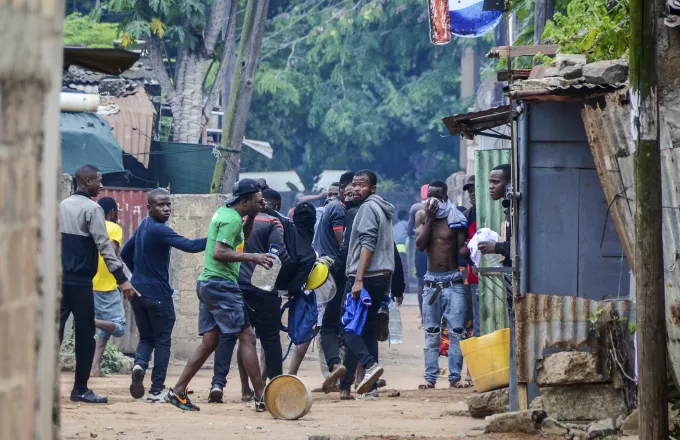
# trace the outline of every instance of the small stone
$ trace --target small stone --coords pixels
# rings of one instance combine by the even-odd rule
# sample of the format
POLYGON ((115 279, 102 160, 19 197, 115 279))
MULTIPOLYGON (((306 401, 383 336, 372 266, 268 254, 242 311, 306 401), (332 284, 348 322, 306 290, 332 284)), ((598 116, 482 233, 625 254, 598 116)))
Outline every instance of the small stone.
POLYGON ((608 60, 591 63, 584 66, 583 71, 583 75, 586 81, 593 84, 612 84, 624 82, 628 79, 628 64, 622 60, 608 60))
POLYGON ((529 407, 529 409, 543 409, 543 396, 538 396, 532 401, 529 407))
POLYGON ((617 431, 614 425, 614 419, 606 419, 593 423, 589 426, 587 431, 589 440, 592 440, 597 438, 604 437, 616 434, 617 431))
POLYGON ((558 66, 565 67, 563 66, 585 65, 587 62, 586 56, 579 54, 557 54, 555 58, 550 65, 554 67, 558 66))
POLYGON ((559 77, 560 75, 560 71, 561 70, 556 67, 548 67, 547 69, 546 67, 544 74, 544 78, 555 77, 559 77))
POLYGON ((569 80, 574 79, 580 78, 582 75, 582 69, 583 65, 576 65, 572 66, 566 66, 559 70, 559 76, 569 80))
POLYGON ((586 431, 576 430, 572 430, 571 432, 570 430, 570 435, 573 440, 589 440, 589 436, 587 432, 586 431))
POLYGON ((105 430, 113 430, 113 428, 111 427, 105 427, 105 430))
POLYGON ((92 437, 93 439, 98 437, 98 434, 91 432, 90 435, 91 439, 92 437))
POLYGON ((544 410, 527 410, 525 411, 511 412, 492 415, 486 418, 488 424, 485 429, 485 433, 523 433, 532 434, 537 433, 540 429, 541 423, 547 416, 544 410))
POLYGON ((554 419, 550 418, 547 418, 542 421, 541 427, 541 431, 546 434, 550 434, 564 436, 569 432, 565 426, 554 419))
POLYGON ((503 413, 509 411, 509 393, 508 389, 502 389, 483 393, 472 394, 466 398, 466 402, 468 406, 469 415, 474 418, 483 418, 495 414, 503 413))

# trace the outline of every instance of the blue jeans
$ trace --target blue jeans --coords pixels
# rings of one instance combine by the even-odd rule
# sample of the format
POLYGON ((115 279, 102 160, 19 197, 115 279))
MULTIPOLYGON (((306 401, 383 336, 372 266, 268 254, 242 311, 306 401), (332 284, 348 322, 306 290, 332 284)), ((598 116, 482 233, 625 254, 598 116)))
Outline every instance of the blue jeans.
POLYGON ((480 318, 479 305, 478 284, 470 284, 471 295, 472 299, 473 315, 473 336, 478 337, 481 335, 480 330, 480 318))
POLYGON ((147 370, 152 352, 154 356, 154 364, 152 372, 152 385, 149 392, 156 393, 164 390, 165 386, 164 382, 166 377, 171 351, 171 337, 176 317, 172 300, 162 301, 142 296, 132 298, 131 303, 139 333, 139 341, 135 356, 135 364, 147 370))
POLYGON ((460 340, 464 331, 467 304, 465 287, 459 271, 443 273, 436 273, 428 272, 425 277, 426 285, 423 292, 423 326, 425 335, 424 344, 425 373, 424 377, 427 382, 436 383, 439 375, 439 351, 442 317, 446 318, 449 334, 450 344, 448 353, 449 375, 449 382, 456 382, 460 380, 463 358, 460 348, 460 340), (428 287, 429 282, 453 282, 451 286, 440 288, 439 294, 431 305, 430 302, 438 288, 434 285, 428 287))

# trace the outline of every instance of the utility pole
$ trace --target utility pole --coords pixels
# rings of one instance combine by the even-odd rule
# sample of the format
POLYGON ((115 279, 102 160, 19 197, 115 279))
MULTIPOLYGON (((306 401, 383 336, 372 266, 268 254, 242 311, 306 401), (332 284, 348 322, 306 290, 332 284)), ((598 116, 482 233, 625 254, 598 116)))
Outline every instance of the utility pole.
POLYGON ((667 362, 666 329, 663 260, 661 178, 659 132, 659 106, 657 86, 657 59, 656 36, 657 15, 656 0, 630 0, 630 111, 632 135, 635 140, 634 164, 635 190, 635 238, 634 261, 636 280, 638 334, 638 366, 639 432, 641 440, 668 440, 667 362))
POLYGON ((231 193, 233 185, 237 179, 240 168, 240 156, 253 90, 263 36, 269 0, 249 0, 246 9, 238 52, 237 63, 222 131, 222 137, 220 150, 222 155, 217 161, 211 187, 211 193, 231 193))
POLYGON ((534 29, 534 44, 540 44, 545 26, 547 21, 552 19, 554 14, 554 0, 535 0, 534 29))

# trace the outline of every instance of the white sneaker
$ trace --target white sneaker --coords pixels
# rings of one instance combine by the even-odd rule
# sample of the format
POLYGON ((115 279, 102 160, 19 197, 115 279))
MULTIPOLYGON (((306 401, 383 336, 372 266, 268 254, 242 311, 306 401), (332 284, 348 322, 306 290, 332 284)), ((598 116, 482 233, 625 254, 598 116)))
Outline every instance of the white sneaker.
POLYGON ((384 371, 382 367, 376 363, 365 372, 363 379, 357 388, 356 392, 359 394, 364 394, 370 391, 376 381, 380 378, 384 371))
POLYGON ((153 393, 149 392, 146 401, 149 403, 167 403, 167 396, 165 392, 163 391, 159 391, 161 392, 153 393))

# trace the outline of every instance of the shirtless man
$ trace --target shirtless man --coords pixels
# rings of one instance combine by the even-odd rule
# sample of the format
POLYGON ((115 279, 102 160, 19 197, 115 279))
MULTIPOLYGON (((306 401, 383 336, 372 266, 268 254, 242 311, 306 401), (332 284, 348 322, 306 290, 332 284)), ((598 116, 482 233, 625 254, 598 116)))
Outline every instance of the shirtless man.
POLYGON ((450 202, 447 195, 448 189, 443 181, 434 181, 429 184, 427 194, 429 200, 425 205, 425 209, 418 212, 416 216, 416 247, 427 254, 428 264, 423 295, 422 314, 425 337, 424 348, 425 369, 424 382, 419 389, 434 389, 439 373, 439 366, 438 362, 442 317, 446 319, 449 331, 450 345, 448 356, 450 386, 458 388, 470 386, 468 382, 460 379, 463 360, 459 343, 464 331, 467 304, 463 277, 458 266, 458 255, 465 255, 464 251, 467 231, 467 223, 465 217, 450 202))

